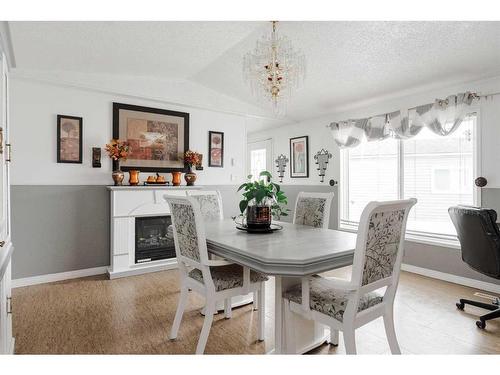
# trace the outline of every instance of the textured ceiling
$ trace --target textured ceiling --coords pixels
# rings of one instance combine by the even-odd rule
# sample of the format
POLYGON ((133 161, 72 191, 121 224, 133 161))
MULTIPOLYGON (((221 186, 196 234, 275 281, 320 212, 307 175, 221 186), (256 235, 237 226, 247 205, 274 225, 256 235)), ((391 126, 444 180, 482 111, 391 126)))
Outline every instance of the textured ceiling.
POLYGON ((92 73, 107 73, 181 79, 191 76, 219 57, 229 48, 238 43, 254 30, 258 24, 251 22, 9 22, 13 46, 17 67, 27 69, 63 70, 92 73))
MULTIPOLYGON (((372 98, 412 88, 447 82, 463 81, 500 74, 500 22, 281 22, 278 27, 281 32, 291 38, 294 45, 305 53, 307 64, 307 75, 303 88, 294 95, 287 112, 287 119, 301 120, 322 115, 353 102, 372 98)), ((254 47, 256 39, 270 30, 267 22, 127 22, 10 22, 14 53, 19 68, 29 68, 101 73, 109 73, 189 79, 237 99, 254 104, 259 104, 251 95, 242 78, 242 59, 244 54, 254 47)))

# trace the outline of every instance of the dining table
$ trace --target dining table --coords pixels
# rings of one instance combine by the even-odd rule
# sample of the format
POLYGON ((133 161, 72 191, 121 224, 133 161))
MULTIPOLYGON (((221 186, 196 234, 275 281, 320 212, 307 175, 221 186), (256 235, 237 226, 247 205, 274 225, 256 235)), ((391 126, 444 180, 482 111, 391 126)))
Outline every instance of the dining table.
POLYGON ((275 338, 274 348, 269 353, 280 354, 289 353, 286 334, 288 328, 292 328, 295 332, 295 346, 297 354, 303 354, 323 344, 328 338, 326 327, 319 323, 296 316, 293 327, 285 327, 282 297, 283 291, 292 286, 301 283, 303 279, 312 275, 342 267, 352 265, 356 240, 356 234, 338 230, 318 228, 284 222, 272 222, 279 225, 282 229, 267 233, 251 233, 237 229, 234 221, 230 219, 208 222, 205 227, 206 237, 210 252, 218 256, 267 275, 274 276, 275 287, 274 292, 275 311, 274 318, 275 328, 274 332, 275 338))

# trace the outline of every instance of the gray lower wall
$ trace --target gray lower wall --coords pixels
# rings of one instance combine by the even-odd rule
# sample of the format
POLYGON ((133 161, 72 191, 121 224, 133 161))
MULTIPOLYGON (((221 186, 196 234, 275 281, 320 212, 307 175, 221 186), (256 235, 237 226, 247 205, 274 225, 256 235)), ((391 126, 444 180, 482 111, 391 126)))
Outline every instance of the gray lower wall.
POLYGON ((11 186, 12 240, 15 247, 12 259, 12 271, 13 279, 110 265, 109 249, 109 197, 108 192, 104 186, 41 186, 11 186))
MULTIPOLYGON (((20 185, 11 187, 12 219, 12 233, 15 250, 13 256, 13 279, 104 266, 109 265, 109 193, 105 186, 35 186, 20 185)), ((499 284, 499 281, 482 275, 470 269, 462 262, 460 250, 417 243, 408 241, 405 252, 404 263, 443 272, 499 284)), ((292 209, 299 191, 324 192, 335 191, 335 196, 330 215, 330 228, 338 228, 338 199, 337 188, 326 185, 319 186, 301 185, 284 185, 283 188, 289 199, 289 208, 292 209)), ((206 188, 221 190, 224 206, 225 217, 237 215, 240 196, 234 185, 214 185, 206 188)), ((483 206, 491 207, 500 212, 500 189, 483 189, 482 194, 483 206)), ((282 218, 290 222, 292 216, 282 218)))
MULTIPOLYGON (((68 185, 13 185, 11 189, 12 223, 12 237, 15 248, 12 264, 13 279, 105 266, 110 264, 109 217, 109 192, 105 186, 85 185, 72 186, 68 185)), ((220 190, 223 200, 225 217, 238 215, 238 205, 241 194, 236 192, 237 186, 228 185, 207 186, 211 190, 220 190)), ((291 209, 299 191, 332 191, 332 187, 322 186, 286 186, 291 209)), ((336 202, 332 206, 330 227, 334 228, 337 224, 337 206, 336 202)))

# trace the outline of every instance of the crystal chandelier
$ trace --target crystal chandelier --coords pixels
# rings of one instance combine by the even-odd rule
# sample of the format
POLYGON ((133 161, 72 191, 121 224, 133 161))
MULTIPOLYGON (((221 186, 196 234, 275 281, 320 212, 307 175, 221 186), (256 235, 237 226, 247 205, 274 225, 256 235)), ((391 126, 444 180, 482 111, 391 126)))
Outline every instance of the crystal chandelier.
POLYGON ((257 41, 255 49, 245 55, 243 63, 243 70, 245 79, 249 84, 253 93, 258 99, 271 104, 275 114, 279 115, 284 114, 287 102, 290 98, 294 90, 299 88, 304 79, 305 73, 305 56, 299 51, 294 50, 290 41, 287 37, 279 35, 276 29, 277 21, 272 21, 272 33, 269 35, 264 35, 261 39, 257 41))

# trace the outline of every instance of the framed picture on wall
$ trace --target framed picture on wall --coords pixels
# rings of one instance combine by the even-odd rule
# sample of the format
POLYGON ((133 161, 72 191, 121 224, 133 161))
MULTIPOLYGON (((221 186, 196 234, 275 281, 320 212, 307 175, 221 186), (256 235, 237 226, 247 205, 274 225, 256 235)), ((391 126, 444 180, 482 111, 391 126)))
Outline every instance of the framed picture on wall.
POLYGON ((82 163, 82 135, 83 121, 82 117, 69 116, 63 115, 57 115, 57 163, 82 163))
POLYGON ((308 136, 304 136, 300 137, 290 138, 290 178, 305 178, 309 177, 309 163, 308 140, 308 136))
POLYGON ((224 133, 222 132, 209 131, 209 142, 208 167, 223 167, 224 157, 224 133))
POLYGON ((130 147, 130 153, 126 161, 121 160, 119 166, 123 171, 136 170, 148 172, 172 172, 176 171, 187 172, 188 166, 184 162, 183 155, 189 148, 189 113, 117 103, 113 103, 113 138, 128 142, 130 147))

